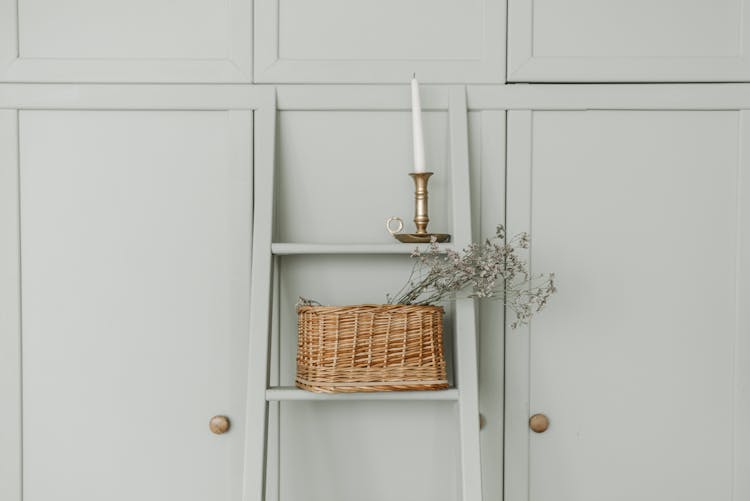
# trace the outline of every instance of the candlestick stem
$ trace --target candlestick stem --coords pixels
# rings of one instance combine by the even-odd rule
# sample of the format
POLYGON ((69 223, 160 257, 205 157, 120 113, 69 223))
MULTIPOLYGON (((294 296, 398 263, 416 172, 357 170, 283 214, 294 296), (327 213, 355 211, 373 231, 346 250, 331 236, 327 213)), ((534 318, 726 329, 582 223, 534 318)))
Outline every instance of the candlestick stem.
MULTIPOLYGON (((416 228, 416 233, 399 233, 400 229, 396 231, 389 230, 395 238, 404 243, 429 243, 433 239, 438 242, 446 242, 450 240, 450 234, 434 233, 429 233, 427 227, 430 221, 428 211, 428 180, 434 174, 431 172, 417 172, 408 174, 412 177, 415 186, 414 221, 416 228)), ((398 218, 390 218, 395 219, 401 220, 398 218)))
POLYGON ((416 234, 421 235, 427 235, 427 227, 429 222, 428 205, 428 191, 427 187, 429 179, 433 174, 432 172, 422 172, 420 173, 411 173, 409 174, 413 179, 415 186, 415 212, 414 221, 416 228, 416 234))

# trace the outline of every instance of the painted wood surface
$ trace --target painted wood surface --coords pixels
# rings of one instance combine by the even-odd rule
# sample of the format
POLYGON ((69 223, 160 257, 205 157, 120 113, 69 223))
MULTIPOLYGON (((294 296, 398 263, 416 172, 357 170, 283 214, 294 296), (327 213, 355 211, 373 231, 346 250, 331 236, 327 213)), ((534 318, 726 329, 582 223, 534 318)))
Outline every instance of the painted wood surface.
POLYGON ((104 3, 90 0, 77 0, 63 4, 42 0, 1 0, 0 6, 0 81, 17 82, 252 82, 252 2, 248 0, 230 0, 226 2, 213 2, 209 0, 190 0, 181 2, 178 7, 165 0, 142 0, 104 3))
MULTIPOLYGON (((459 389, 459 403, 458 407, 461 465, 461 499, 465 501, 482 500, 481 459, 479 432, 479 415, 478 392, 476 300, 467 298, 456 298, 455 311, 456 318, 454 339, 456 384, 459 389)), ((463 249, 474 241, 473 232, 468 136, 468 121, 465 89, 460 86, 451 87, 449 114, 450 118, 451 156, 452 178, 454 242, 463 249)))
MULTIPOLYGON (((504 306, 498 301, 478 301, 478 387, 479 409, 485 425, 480 431, 483 500, 502 499, 503 481, 503 418, 504 346, 504 306)), ((476 239, 493 235, 497 225, 505 223, 505 150, 506 112, 492 111, 470 112, 469 117, 469 145, 473 207, 472 218, 474 225, 473 233, 476 239)))
MULTIPOLYGON (((295 111, 281 111, 279 118, 279 167, 276 241, 281 242, 311 244, 394 244, 394 240, 385 227, 386 220, 393 215, 403 217, 407 231, 413 231, 413 183, 407 174, 412 173, 410 112, 389 112, 352 110, 330 111, 323 110, 295 111)), ((429 184, 431 229, 448 233, 452 232, 448 127, 448 117, 445 111, 424 112, 425 141, 428 145, 427 156, 428 169, 435 173, 429 184)), ((413 250, 413 245, 401 247, 413 250)))
POLYGON ((592 2, 588 0, 574 0, 563 2, 552 0, 508 0, 508 80, 512 82, 697 82, 746 81, 750 78, 747 31, 750 25, 747 0, 663 0, 616 2, 592 2))
MULTIPOLYGON (((508 316, 506 316, 505 341, 505 381, 504 396, 505 403, 504 466, 504 501, 529 500, 529 434, 527 423, 530 416, 529 407, 529 328, 525 327, 513 330, 509 326, 508 316)), ((531 127, 532 121, 532 111, 509 111, 507 115, 506 216, 507 232, 512 235, 522 231, 529 231, 529 213, 531 190, 530 184, 532 141, 531 127)), ((519 249, 519 256, 528 262, 529 253, 519 249)))
MULTIPOLYGON (((260 389, 261 382, 276 379, 274 368, 268 378, 261 377, 269 366, 262 354, 278 355, 278 383, 291 386, 295 374, 296 324, 294 305, 300 295, 317 298, 329 304, 378 303, 370 297, 398 287, 412 265, 406 256, 393 255, 393 244, 359 244, 351 242, 393 240, 382 227, 380 237, 372 224, 359 224, 369 214, 389 214, 382 197, 370 200, 378 176, 358 182, 369 189, 360 191, 343 189, 351 183, 336 184, 343 178, 362 175, 363 170, 352 170, 343 151, 332 155, 341 145, 356 150, 363 129, 374 126, 361 121, 364 116, 382 119, 382 133, 389 134, 407 114, 381 116, 350 110, 335 112, 306 108, 305 112, 290 110, 281 114, 278 186, 268 174, 262 174, 269 193, 277 192, 276 211, 280 216, 276 223, 259 230, 266 237, 283 243, 270 244, 262 261, 256 253, 254 272, 266 277, 265 267, 278 266, 279 296, 272 304, 270 317, 265 315, 268 291, 254 297, 254 308, 262 308, 263 328, 254 337, 265 335, 272 338, 256 341, 263 350, 251 350, 256 374, 251 376, 251 384, 260 389), (328 144, 332 139, 319 133, 321 123, 343 124, 334 130, 359 130, 350 140, 328 144), (336 231, 343 223, 350 231, 336 231), (271 253, 284 257, 269 261, 271 253), (272 324, 278 315, 278 329, 272 324), (315 214, 321 208, 328 213, 315 214), (313 186, 327 187, 316 191, 313 186), (296 150, 286 144, 297 144, 296 150)), ((413 400, 401 416, 403 432, 399 444, 411 443, 414 455, 401 455, 383 464, 373 459, 394 447, 393 436, 386 424, 395 417, 396 408, 387 406, 376 412, 369 403, 376 398, 354 397, 309 395, 290 388, 269 388, 263 400, 295 400, 294 405, 283 404, 266 429, 278 428, 280 438, 269 436, 264 441, 260 430, 254 431, 256 451, 268 451, 264 465, 248 464, 253 486, 266 480, 265 494, 283 499, 349 499, 354 496, 376 499, 392 497, 395 489, 410 499, 454 499, 458 488, 462 499, 482 499, 474 309, 472 301, 464 301, 448 314, 464 334, 456 351, 456 378, 464 382, 455 390, 434 393, 436 399, 458 399, 457 416, 441 412, 430 426, 418 417, 432 398, 397 394, 398 400, 413 400), (300 434, 328 410, 308 401, 350 400, 338 418, 327 417, 328 426, 334 423, 336 432, 314 437, 300 434), (314 453, 315 461, 333 471, 353 462, 367 462, 371 467, 361 472, 348 471, 347 480, 333 484, 322 482, 318 470, 299 467, 310 464, 314 453), (368 447, 341 455, 350 442, 345 431, 373 418, 384 424, 380 429, 369 428, 367 440, 377 437, 368 447), (427 490, 419 478, 435 477, 434 464, 425 460, 424 452, 431 449, 439 458, 451 457, 458 442, 461 467, 442 461, 440 481, 427 490), (436 444, 423 443, 425 432, 453 430, 445 439, 436 444), (371 478, 395 478, 393 484, 373 484, 365 494, 357 488, 371 478), (407 482, 399 476, 407 470, 414 482, 407 482), (314 448, 315 440, 325 440, 326 448, 314 448), (279 482, 278 490, 268 485, 272 478, 279 482), (454 472, 462 471, 460 482, 454 472)), ((461 225, 455 236, 464 244, 469 243, 472 230, 466 97, 464 87, 451 88, 450 131, 444 129, 450 144, 450 168, 433 169, 444 176, 436 190, 440 210, 433 220, 434 224, 461 225), (439 201, 439 194, 449 186, 451 204, 439 201), (442 215, 452 208, 452 218, 442 215)), ((409 170, 390 168, 390 177, 374 164, 381 178, 393 180, 380 191, 390 191, 409 170)), ((377 162, 378 149, 370 147, 373 153, 352 156, 387 166, 395 161, 377 162)), ((267 221, 271 210, 266 203, 256 217, 267 221)), ((406 200, 411 199, 411 183, 403 182, 406 200)), ((408 143, 395 150, 408 158, 408 143)), ((258 409, 252 422, 257 425, 264 414, 258 409)), ((256 287, 271 290, 276 285, 266 282, 256 287)), ((390 400, 390 396, 375 395, 377 400, 390 400)), ((433 148, 445 147, 436 140, 433 148)))
MULTIPOLYGON (((724 83, 720 84, 591 84, 587 85, 561 84, 554 85, 532 84, 498 86, 484 85, 467 85, 467 103, 469 111, 549 109, 554 110, 606 109, 703 110, 729 110, 750 109, 750 83, 724 83)), ((185 84, 181 85, 71 84, 1 84, 0 89, 0 109, 115 109, 214 110, 253 109, 267 90, 267 86, 185 84)), ((408 111, 410 106, 408 84, 383 86, 367 85, 318 85, 314 86, 286 85, 275 86, 279 111, 336 110, 408 111)), ((422 91, 423 109, 438 111, 447 109, 450 85, 425 85, 422 91)))
POLYGON ((750 68, 746 59, 748 11, 745 0, 658 0, 654 2, 600 3, 578 0, 563 4, 550 0, 533 1, 475 0, 464 2, 414 0, 352 3, 341 0, 317 2, 265 0, 235 0, 225 3, 196 0, 182 2, 177 10, 166 0, 102 3, 89 0, 69 1, 62 10, 51 0, 3 0, 0 4, 2 81, 21 82, 125 82, 400 83, 415 71, 425 83, 504 83, 506 71, 510 82, 645 82, 748 81, 750 68))
POLYGON ((14 110, 0 110, 0 403, 0 488, 0 498, 10 501, 21 501, 22 489, 22 419, 21 396, 21 314, 19 199, 18 190, 19 177, 18 136, 18 112, 14 110))
POLYGON ((740 294, 746 287, 746 224, 744 205, 747 163, 740 147, 744 137, 739 114, 731 111, 543 111, 511 112, 509 126, 509 231, 531 231, 531 271, 555 270, 563 293, 526 330, 507 332, 506 500, 684 499, 742 499, 747 485, 738 468, 747 464, 747 439, 739 423, 746 421, 746 331, 738 322, 745 316, 740 294), (544 413, 551 419, 548 431, 529 435, 526 420, 533 413, 544 413))
POLYGON ((23 500, 154 499, 238 499, 241 491, 248 317, 252 121, 250 112, 114 111, 24 111, 20 112, 21 285, 23 305, 23 500), (220 437, 209 432, 209 419, 216 414, 228 415, 234 426, 220 437))
POLYGON ((263 501, 266 491, 266 463, 268 420, 268 406, 264 396, 269 383, 269 359, 271 347, 269 341, 272 324, 271 310, 272 284, 272 265, 271 244, 273 239, 272 224, 275 164, 277 115, 275 92, 270 88, 263 101, 262 109, 254 115, 255 133, 254 141, 257 146, 254 150, 254 185, 257 189, 253 194, 252 270, 253 279, 250 285, 250 323, 247 381, 248 388, 246 410, 247 429, 244 462, 243 501, 263 501))
POLYGON ((325 0, 313 3, 302 0, 256 0, 255 5, 255 76, 257 82, 336 83, 401 83, 415 71, 422 82, 504 82, 505 53, 504 49, 506 8, 504 0, 469 0, 459 3, 447 0, 394 0, 351 2, 344 0, 325 0))
POLYGON ((276 387, 269 388, 266 392, 266 399, 270 401, 308 401, 331 400, 434 400, 457 400, 459 394, 456 390, 451 388, 443 390, 429 391, 410 391, 388 392, 354 393, 349 394, 343 393, 334 394, 320 393, 314 393, 302 390, 292 386, 276 387))
MULTIPOLYGON (((546 472, 564 472, 571 483, 595 490, 590 469, 616 484, 605 460, 591 465, 586 439, 601 431, 589 423, 582 440, 555 440, 553 433, 570 433, 571 402, 595 415, 609 404, 608 418, 629 423, 599 443, 598 456, 625 462, 629 454, 616 454, 632 433, 641 430, 643 465, 660 458, 695 470, 701 459, 668 441, 692 425, 689 443, 700 445, 713 462, 674 489, 696 487, 683 498, 708 492, 736 501, 750 499, 750 438, 743 425, 750 415, 747 297, 747 177, 742 170, 748 144, 746 109, 750 109, 750 83, 689 83, 750 80, 745 53, 748 10, 745 0, 621 2, 509 0, 506 66, 506 7, 500 0, 375 2, 246 0, 169 2, 73 1, 61 6, 49 0, 0 0, 0 345, 0 500, 21 501, 21 421, 28 421, 27 498, 33 500, 54 487, 38 480, 40 451, 52 458, 65 456, 65 443, 38 440, 42 411, 55 405, 53 434, 99 400, 85 396, 108 392, 111 400, 155 402, 153 390, 134 396, 100 376, 68 386, 81 398, 64 401, 39 389, 38 379, 51 376, 34 365, 46 332, 34 326, 54 318, 31 312, 27 414, 21 407, 21 239, 19 224, 34 223, 38 242, 97 216, 81 213, 59 229, 42 217, 25 221, 17 206, 49 192, 52 201, 83 204, 86 199, 65 196, 39 178, 20 201, 17 116, 100 113, 123 123, 118 138, 130 148, 121 158, 100 152, 108 143, 76 142, 77 150, 41 152, 39 136, 20 137, 46 170, 88 168, 89 178, 66 177, 57 185, 77 194, 108 167, 148 155, 161 142, 189 167, 185 172, 199 172, 200 152, 214 137, 219 152, 203 166, 218 177, 231 165, 249 165, 254 160, 282 172, 279 218, 284 222, 259 245, 277 256, 260 263, 261 279, 252 286, 271 295, 247 321, 252 347, 236 351, 252 358, 268 350, 270 365, 250 367, 232 382, 247 381, 248 413, 237 427, 253 430, 245 437, 233 430, 221 437, 245 449, 211 500, 232 489, 231 499, 349 499, 365 485, 373 498, 456 499, 462 487, 458 472, 477 473, 461 455, 456 428, 481 452, 482 499, 516 501, 556 496, 570 486, 546 472), (384 218, 399 214, 410 224, 411 208, 408 77, 416 71, 421 81, 431 165, 438 173, 431 183, 431 223, 459 236, 462 226, 452 220, 454 187, 449 159, 469 156, 473 237, 487 236, 504 218, 507 192, 510 228, 548 228, 534 251, 569 249, 569 211, 596 191, 617 195, 614 186, 597 176, 613 164, 638 173, 638 149, 671 169, 672 184, 647 171, 635 191, 661 181, 664 211, 638 191, 670 228, 682 224, 670 210, 687 187, 703 184, 684 215, 707 217, 726 178, 727 155, 738 150, 736 193, 722 199, 737 211, 712 228, 735 222, 734 328, 725 322, 705 328, 716 345, 704 346, 686 325, 674 351, 659 343, 671 325, 648 339, 640 324, 632 337, 654 353, 620 351, 641 362, 644 391, 620 392, 623 414, 594 382, 581 376, 589 355, 606 347, 587 345, 576 353, 571 367, 557 367, 546 343, 562 342, 566 317, 557 309, 527 333, 507 330, 498 304, 481 304, 478 309, 478 405, 487 423, 476 439, 473 417, 459 411, 456 402, 285 401, 306 396, 292 389, 294 304, 301 288, 338 300, 379 298, 409 270, 407 253, 384 232, 384 218), (626 146, 611 137, 631 135, 625 119, 589 125, 577 122, 534 132, 537 113, 630 109, 671 117, 659 131, 648 121, 637 125, 657 137, 626 146), (146 137, 138 131, 142 109, 161 117, 183 110, 186 116, 226 116, 229 124, 221 148, 215 134, 178 119, 170 130, 146 137), (460 90, 440 83, 465 84, 469 140, 462 153, 450 148, 458 137, 449 109, 460 90), (721 119, 689 145, 690 127, 702 128, 681 110, 700 110, 713 120, 718 109, 737 117, 738 129, 725 129, 721 119), (581 180, 562 179, 558 185, 577 197, 537 189, 556 175, 546 154, 580 169, 581 180), (684 410, 688 382, 694 404, 683 419, 659 436, 639 412, 663 417, 684 410), (529 436, 526 420, 551 398, 551 427, 545 434, 529 436), (655 368, 660 355, 675 372, 689 364, 696 372, 677 382, 655 368), (540 214, 539 205, 560 207, 560 214, 536 222, 518 207, 540 214), (351 475, 338 490, 325 475, 333 467, 351 475), (711 416, 725 418, 707 440, 700 424, 711 416), (364 435, 360 464, 351 460, 350 443, 364 435), (363 463, 381 476, 397 475, 390 486, 361 472, 363 463), (717 172, 703 183, 696 162, 701 158, 717 172), (675 383, 669 400, 653 397, 667 380, 675 383), (563 138, 588 155, 575 164, 563 138), (326 426, 329 449, 309 439, 326 426), (390 450, 409 445, 409 453, 388 464, 390 450), (555 82, 557 85, 502 85, 507 72, 510 82, 555 82), (419 490, 414 478, 431 480, 433 491, 419 490), (263 102, 267 111, 256 113, 249 129, 249 113, 263 102), (341 186, 358 183, 366 189, 351 193, 341 186), (274 288, 263 289, 266 269, 274 288), (716 367, 719 348, 727 366, 716 367), (269 440, 262 439, 267 411, 269 440), (511 171, 505 174, 505 142, 511 171)), ((59 353, 61 382, 75 371, 63 362, 84 360, 79 369, 115 370, 119 355, 86 340, 84 328, 59 353)), ((591 212, 577 230, 606 227, 612 219, 625 229, 648 207, 627 203, 613 212, 591 212)), ((142 452, 155 461, 166 448, 157 438, 137 453, 122 436, 119 443, 93 440, 108 435, 103 431, 81 442, 82 451, 108 444, 123 457, 142 452)), ((92 306, 82 318, 103 318, 108 295, 81 289, 92 306)), ((611 363, 612 373, 598 380, 627 390, 632 369, 611 363)), ((59 247, 91 252, 96 238, 73 239, 68 232, 59 247)), ((161 347, 162 364, 188 372, 179 351, 161 347)), ((550 255, 531 253, 534 266, 566 269, 550 255)), ((163 373, 163 387, 182 389, 190 379, 163 373)), ((452 374, 471 350, 449 348, 452 374)), ((621 256, 616 236, 606 234, 602 251, 621 256)), ((214 356, 205 349, 206 370, 239 354, 214 356)), ((133 169, 153 165, 155 175, 169 164, 147 157, 133 169)), ((201 344, 207 335, 191 324, 182 333, 201 344)), ((191 471, 187 453, 178 457, 172 473, 191 471)), ((165 203, 188 203, 161 183, 165 203)), ((270 219, 263 217, 236 230, 243 236, 270 219)), ((220 411, 211 408, 195 431, 210 436, 206 419, 220 411)), ((466 324, 464 306, 448 312, 451 319, 466 324)), ((58 128, 97 133, 98 127, 82 128, 74 121, 58 128)), ((731 286, 699 278, 726 296, 731 286)), ((168 210, 147 197, 143 210, 168 210)), ((120 472, 138 477, 147 463, 120 472)), ((262 189, 254 190, 256 208, 266 200, 262 189)), ((458 400, 462 376, 447 396, 458 400)), ((464 333, 449 326, 448 344, 464 333)), ((60 265, 47 281, 72 271, 60 265)), ((594 320, 569 337, 580 340, 594 320)), ((158 436, 143 420, 144 436, 158 436)), ((573 499, 584 501, 589 492, 573 492, 573 499)), ((117 200, 93 200, 112 209, 117 200)), ((663 239, 651 251, 669 249, 663 239)), ((560 298, 580 293, 562 288, 560 298)), ((49 145, 63 147, 53 133, 49 145)), ((132 190, 142 196, 146 181, 132 190)), ((76 295, 59 295, 69 305, 76 295)))
MULTIPOLYGON (((410 246, 399 243, 389 244, 310 244, 302 243, 298 244, 280 243, 272 244, 272 253, 275 255, 324 255, 328 254, 341 255, 353 255, 362 254, 366 255, 395 254, 408 255, 418 248, 423 251, 428 250, 428 244, 410 246)), ((454 249, 455 246, 449 243, 440 244, 440 249, 454 249)))
MULTIPOLYGON (((715 101, 718 108, 742 108, 748 86, 735 84, 704 88, 696 85, 655 87, 644 86, 596 85, 585 91, 575 86, 561 86, 548 90, 533 86, 504 90, 474 87, 468 89, 468 103, 496 110, 477 113, 483 124, 492 113, 504 114, 505 107, 522 108, 537 100, 560 109, 574 109, 582 104, 597 108, 623 106, 680 109, 706 109, 715 101)), ((160 88, 149 86, 89 86, 62 85, 43 88, 36 86, 1 86, 4 107, 21 106, 72 109, 79 102, 95 107, 128 109, 161 102, 176 109, 197 107, 209 110, 253 105, 253 94, 260 91, 247 92, 237 87, 228 87, 224 93, 213 93, 210 86, 183 86, 160 88)), ((360 87, 342 87, 337 98, 328 92, 333 88, 324 86, 311 93, 310 99, 319 106, 332 106, 350 110, 352 101, 364 95, 360 87)), ((741 420, 746 406, 745 360, 746 344, 743 336, 738 335, 734 355, 737 372, 736 399, 737 413, 734 419, 741 420)), ((740 474, 747 463, 746 447, 742 427, 737 427, 733 467, 736 472, 732 480, 737 497, 747 491, 745 476, 740 474)), ((408 105, 408 100, 402 100, 393 89, 382 89, 363 99, 363 104, 355 108, 402 109, 408 105)), ((483 215, 502 202, 493 197, 497 192, 490 183, 479 182, 472 176, 473 189, 484 192, 480 206, 483 215)), ((436 110, 449 98, 450 88, 434 86, 426 93, 436 110)), ((288 109, 291 105, 290 97, 301 107, 312 108, 313 104, 301 102, 300 94, 289 86, 279 89, 288 109)), ((503 480, 492 462, 483 462, 485 485, 490 474, 495 483, 503 480)), ((494 135, 481 135, 481 151, 501 145, 494 135)), ((522 463, 508 461, 507 490, 511 493, 518 478, 510 474, 512 468, 522 463)), ((518 188, 512 170, 509 174, 508 192, 516 197, 524 191, 518 188)), ((516 148, 525 141, 510 127, 508 142, 516 148)), ((502 169, 502 155, 483 152, 493 160, 486 165, 502 169)), ((509 338, 507 361, 509 374, 517 358, 511 355, 513 341, 509 338)), ((513 438, 517 436, 508 432, 504 438, 510 458, 513 438)), ((524 412, 518 421, 519 426, 524 426, 529 414, 524 412)), ((492 320, 481 328, 493 330, 497 324, 492 320)), ((480 406, 489 405, 492 401, 483 399, 480 394, 480 406)), ((513 123, 520 112, 513 111, 509 120, 513 123)), ((743 294, 744 286, 740 282, 737 294, 743 294)), ((509 152, 510 158, 516 158, 516 149, 509 152)), ((507 383, 509 390, 515 386, 510 379, 507 383)), ((502 132, 501 124, 491 126, 502 132)), ((487 353, 483 348, 479 354, 484 358, 487 353)), ((408 149, 400 153, 408 158, 408 149)), ((512 403, 509 399, 509 422, 512 403)), ((495 222, 484 221, 485 227, 495 222)), ((741 260, 738 269, 744 269, 741 260)), ((738 322, 744 322, 740 314, 738 322)), ((487 386, 483 382, 480 391, 487 386)), ((738 333, 744 332, 740 326, 738 333)))
POLYGON ((734 378, 733 399, 734 406, 733 427, 733 495, 736 500, 747 499, 750 495, 750 477, 744 473, 750 469, 750 433, 744 425, 750 418, 750 334, 750 311, 745 306, 750 299, 750 233, 747 229, 747 225, 750 220, 750 200, 748 194, 750 190, 750 177, 747 166, 750 153, 750 115, 745 111, 740 112, 739 131, 740 135, 739 160, 737 183, 737 196, 738 208, 737 212, 738 232, 736 287, 736 301, 735 306, 737 310, 734 346, 733 374, 734 378))

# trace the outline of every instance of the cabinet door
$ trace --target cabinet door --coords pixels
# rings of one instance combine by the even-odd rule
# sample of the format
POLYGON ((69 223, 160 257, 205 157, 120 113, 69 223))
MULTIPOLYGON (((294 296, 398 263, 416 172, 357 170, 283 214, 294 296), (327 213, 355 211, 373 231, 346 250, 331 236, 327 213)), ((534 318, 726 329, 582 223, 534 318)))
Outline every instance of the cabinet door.
POLYGON ((506 0, 361 0, 354 2, 347 0, 255 0, 255 14, 255 81, 266 83, 406 83, 414 71, 422 82, 503 82, 505 74, 505 30, 506 0))
POLYGON ((507 330, 506 501, 747 500, 750 496, 750 435, 745 424, 750 422, 750 183, 748 114, 734 111, 518 111, 509 113, 508 219, 510 232, 531 231, 530 261, 534 272, 556 271, 560 291, 528 329, 507 330), (551 420, 547 431, 538 435, 529 431, 528 418, 542 412, 551 420))
POLYGON ((0 81, 29 82, 252 82, 252 0, 182 0, 175 2, 168 0, 71 0, 63 3, 52 0, 0 0, 0 81))
POLYGON ((508 82, 580 81, 620 82, 677 81, 746 81, 750 79, 750 61, 746 53, 750 47, 747 31, 750 26, 750 6, 747 0, 566 0, 509 0, 508 57, 508 82))
POLYGON ((19 119, 22 340, 23 501, 236 500, 241 496, 248 316, 250 215, 251 205, 251 112, 177 111, 21 111, 19 119), (211 434, 208 422, 213 415, 228 415, 232 428, 224 435, 211 434))

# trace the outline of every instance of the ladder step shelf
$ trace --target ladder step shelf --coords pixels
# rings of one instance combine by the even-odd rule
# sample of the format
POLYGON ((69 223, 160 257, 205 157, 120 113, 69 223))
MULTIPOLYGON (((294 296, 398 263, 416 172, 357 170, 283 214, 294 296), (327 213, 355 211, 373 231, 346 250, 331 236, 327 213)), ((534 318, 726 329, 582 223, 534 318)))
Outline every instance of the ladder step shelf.
POLYGON ((444 390, 412 391, 372 392, 338 393, 327 394, 323 393, 315 393, 292 387, 273 387, 266 390, 266 401, 273 401, 349 401, 356 400, 361 401, 365 400, 370 401, 458 401, 459 395, 457 388, 449 388, 444 390))
MULTIPOLYGON (((273 255, 355 255, 359 254, 366 255, 409 255, 418 247, 424 252, 428 249, 428 245, 389 244, 331 244, 309 243, 272 243, 271 250, 273 255)), ((440 244, 441 250, 453 249, 452 244, 440 244)))

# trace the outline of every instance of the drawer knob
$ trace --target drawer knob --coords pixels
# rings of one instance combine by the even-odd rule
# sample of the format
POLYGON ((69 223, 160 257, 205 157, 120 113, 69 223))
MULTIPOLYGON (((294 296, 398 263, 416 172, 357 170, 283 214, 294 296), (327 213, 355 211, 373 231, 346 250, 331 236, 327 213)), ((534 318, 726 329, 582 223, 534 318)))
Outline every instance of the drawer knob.
POLYGON ((218 435, 223 434, 229 430, 230 426, 230 422, 228 417, 221 415, 216 415, 211 418, 209 424, 210 429, 213 433, 218 435))
POLYGON ((529 420, 530 429, 536 433, 543 433, 548 429, 549 425, 549 420, 547 416, 543 414, 539 413, 531 416, 529 420))

